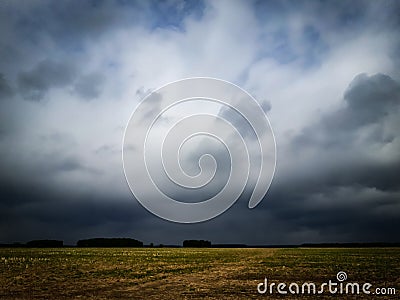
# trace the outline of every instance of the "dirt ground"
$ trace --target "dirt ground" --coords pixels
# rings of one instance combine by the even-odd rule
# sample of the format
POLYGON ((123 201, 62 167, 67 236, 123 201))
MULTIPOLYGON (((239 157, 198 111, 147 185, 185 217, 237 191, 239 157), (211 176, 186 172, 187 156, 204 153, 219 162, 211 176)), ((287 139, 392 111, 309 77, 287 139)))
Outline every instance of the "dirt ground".
POLYGON ((400 249, 392 248, 352 249, 307 249, 303 248, 287 249, 221 249, 209 248, 205 249, 183 248, 78 248, 40 249, 15 248, 2 248, 0 252, 0 299, 252 299, 256 298, 275 299, 399 299, 400 279, 400 249), (347 273, 347 282, 372 283, 371 292, 377 287, 387 288, 392 287, 396 289, 396 295, 366 295, 330 294, 326 288, 322 294, 291 294, 281 295, 275 290, 262 295, 257 292, 257 285, 267 278, 269 283, 296 283, 313 282, 318 285, 331 280, 337 282, 336 275, 340 270, 347 273))

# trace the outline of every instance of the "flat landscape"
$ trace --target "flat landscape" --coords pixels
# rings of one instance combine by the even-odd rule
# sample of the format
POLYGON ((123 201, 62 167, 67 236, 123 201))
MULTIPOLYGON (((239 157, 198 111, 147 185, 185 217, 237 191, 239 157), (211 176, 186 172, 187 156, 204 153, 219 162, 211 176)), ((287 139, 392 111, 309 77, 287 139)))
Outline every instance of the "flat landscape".
POLYGON ((193 248, 53 248, 49 249, 29 248, 0 248, 0 299, 247 299, 251 298, 282 299, 399 299, 400 283, 400 248, 349 248, 345 249, 325 248, 285 248, 279 249, 247 248, 241 249, 193 248), (331 294, 325 288, 324 293, 316 295, 291 294, 281 295, 274 288, 274 293, 258 294, 257 285, 267 277, 269 283, 297 283, 312 282, 317 285, 331 280, 337 282, 336 275, 339 271, 346 272, 348 277, 345 282, 371 283, 370 295, 361 294, 357 295, 331 294), (396 295, 373 295, 376 287, 396 288, 396 295))

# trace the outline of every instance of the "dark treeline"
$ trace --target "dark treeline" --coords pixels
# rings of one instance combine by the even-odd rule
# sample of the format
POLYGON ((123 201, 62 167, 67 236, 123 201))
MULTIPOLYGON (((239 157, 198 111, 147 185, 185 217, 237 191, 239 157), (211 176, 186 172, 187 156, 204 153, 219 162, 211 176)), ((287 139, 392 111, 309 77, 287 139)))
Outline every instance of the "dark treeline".
POLYGON ((64 245, 63 241, 61 240, 33 240, 26 243, 20 243, 4 244, 0 244, 0 247, 18 247, 37 248, 52 248, 63 247, 64 245))
POLYGON ((363 248, 384 247, 400 247, 400 243, 392 243, 376 242, 373 242, 369 243, 318 243, 320 244, 307 243, 303 244, 299 247, 305 247, 314 248, 312 247, 319 248, 363 248))
POLYGON ((212 244, 212 247, 215 248, 245 248, 250 247, 245 244, 212 244))
POLYGON ((77 247, 143 247, 143 242, 130 238, 91 238, 93 239, 89 239, 79 240, 77 243, 77 247))
MULTIPOLYGON (((307 243, 296 245, 257 245, 235 244, 213 244, 209 241, 205 240, 185 240, 183 243, 183 247, 204 248, 285 248, 359 248, 400 247, 400 243, 371 242, 369 243, 307 243)), ((89 239, 82 239, 77 242, 76 247, 147 247, 149 248, 154 247, 163 248, 161 247, 171 248, 182 247, 181 245, 162 245, 164 244, 155 245, 152 243, 149 245, 144 245, 141 241, 131 238, 93 238, 89 239)), ((46 239, 42 240, 33 240, 26 243, 8 243, 0 244, 0 247, 10 247, 15 248, 19 247, 32 248, 42 248, 75 247, 71 245, 64 245, 63 240, 51 240, 46 239)))
POLYGON ((210 241, 202 240, 185 240, 183 243, 183 247, 196 247, 198 248, 211 247, 211 243, 210 241))
POLYGON ((63 247, 63 241, 59 240, 33 240, 26 243, 27 248, 28 247, 63 247))

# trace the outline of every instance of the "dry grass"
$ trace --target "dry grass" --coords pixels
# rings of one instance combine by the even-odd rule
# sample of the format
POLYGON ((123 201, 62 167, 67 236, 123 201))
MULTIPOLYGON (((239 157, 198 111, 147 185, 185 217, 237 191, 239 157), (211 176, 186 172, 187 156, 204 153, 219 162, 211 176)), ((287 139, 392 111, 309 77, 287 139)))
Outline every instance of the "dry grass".
MULTIPOLYGON (((7 299, 156 299, 244 299, 252 298, 285 299, 296 299, 291 295, 257 295, 256 285, 266 277, 270 282, 301 283, 305 281, 319 283, 334 280, 338 271, 346 271, 351 282, 370 282, 376 287, 395 287, 399 293, 400 258, 399 249, 212 249, 191 249, 153 248, 131 249, 124 248, 104 249, 77 249, 73 248, 47 249, 32 249, 15 248, 11 249, 0 249, 0 298, 7 299)), ((337 299, 339 295, 322 294, 317 296, 298 295, 297 299, 337 299)), ((361 299, 360 295, 346 298, 349 299, 361 299)), ((379 299, 394 299, 390 297, 380 296, 379 299)), ((374 299, 374 296, 362 296, 366 299, 374 299)))

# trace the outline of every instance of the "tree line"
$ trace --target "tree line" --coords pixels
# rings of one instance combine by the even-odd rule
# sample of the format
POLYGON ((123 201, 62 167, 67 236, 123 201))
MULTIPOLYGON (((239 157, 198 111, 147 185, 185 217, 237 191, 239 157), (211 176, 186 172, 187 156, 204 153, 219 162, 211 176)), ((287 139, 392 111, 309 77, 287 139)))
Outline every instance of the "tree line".
MULTIPOLYGON (((179 247, 181 246, 175 245, 165 245, 161 244, 157 246, 154 246, 152 242, 150 245, 144 245, 143 242, 132 238, 92 238, 88 239, 81 239, 76 243, 76 247, 179 247)), ((24 243, 0 244, 0 247, 21 247, 36 248, 50 248, 65 247, 63 240, 56 240, 46 239, 44 240, 34 240, 24 243)), ((185 240, 183 243, 183 247, 211 247, 211 242, 204 240, 185 240)))

